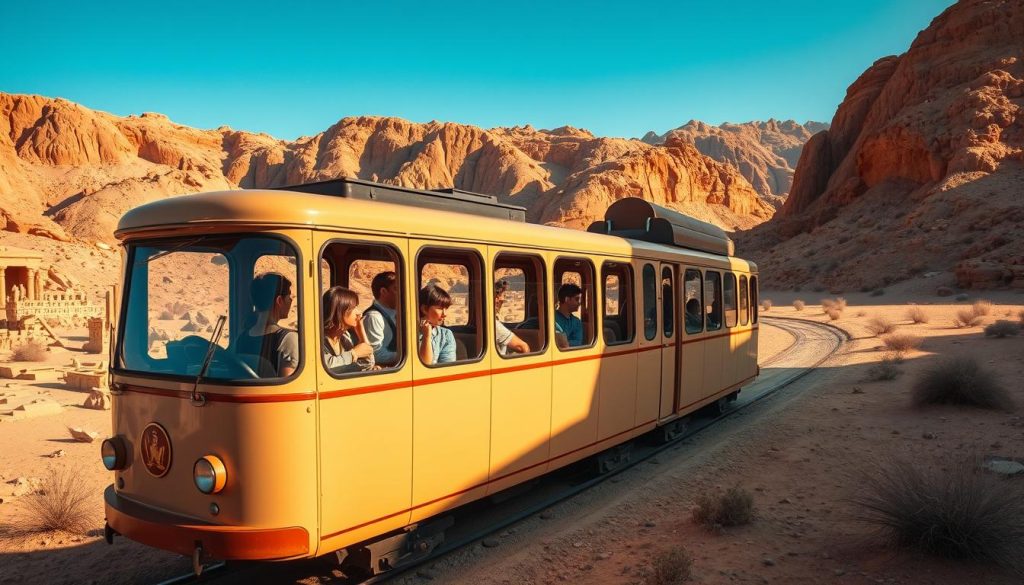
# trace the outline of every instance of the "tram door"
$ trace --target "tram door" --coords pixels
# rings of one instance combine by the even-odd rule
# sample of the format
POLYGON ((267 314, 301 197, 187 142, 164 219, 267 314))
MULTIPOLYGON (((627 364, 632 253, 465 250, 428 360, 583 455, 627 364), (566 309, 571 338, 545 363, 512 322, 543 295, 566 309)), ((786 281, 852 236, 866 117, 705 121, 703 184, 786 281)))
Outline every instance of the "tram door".
POLYGON ((675 413, 679 406, 680 394, 677 373, 677 342, 679 318, 680 313, 676 291, 676 284, 678 268, 675 264, 662 263, 660 269, 660 282, 659 301, 661 317, 661 329, 660 333, 662 341, 661 358, 661 397, 660 418, 664 418, 675 413))

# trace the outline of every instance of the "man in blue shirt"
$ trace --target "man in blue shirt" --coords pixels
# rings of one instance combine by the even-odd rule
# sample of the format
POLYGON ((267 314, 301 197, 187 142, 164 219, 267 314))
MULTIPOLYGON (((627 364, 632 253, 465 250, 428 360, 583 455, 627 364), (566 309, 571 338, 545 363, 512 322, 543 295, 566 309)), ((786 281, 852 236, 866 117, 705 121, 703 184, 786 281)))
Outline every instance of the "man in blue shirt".
POLYGON ((363 313, 365 330, 368 343, 373 347, 375 363, 383 367, 391 367, 397 365, 400 360, 397 344, 398 338, 396 320, 396 313, 400 296, 400 291, 396 273, 392 271, 378 273, 373 279, 371 285, 371 291, 375 299, 372 305, 363 313))
POLYGON ((556 344, 562 350, 583 345, 584 341, 582 321, 573 314, 580 309, 581 303, 582 289, 575 284, 567 283, 560 287, 558 293, 558 307, 555 314, 555 322, 556 344))

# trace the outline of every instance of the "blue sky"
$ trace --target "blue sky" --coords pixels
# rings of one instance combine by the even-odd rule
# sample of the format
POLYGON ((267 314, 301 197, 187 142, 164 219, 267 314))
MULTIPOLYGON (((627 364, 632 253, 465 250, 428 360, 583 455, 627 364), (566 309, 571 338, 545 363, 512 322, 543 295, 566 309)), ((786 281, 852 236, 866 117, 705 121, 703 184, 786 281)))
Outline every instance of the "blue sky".
POLYGON ((436 119, 487 127, 530 124, 542 129, 572 124, 606 136, 640 137, 648 130, 663 132, 696 118, 713 124, 769 118, 830 121, 849 84, 878 57, 905 52, 919 31, 953 2, 949 0, 805 0, 692 2, 397 2, 248 2, 235 5, 213 2, 66 2, 6 0, 0 8, 0 91, 61 97, 119 115, 155 110, 184 125, 210 129, 223 124, 287 139, 321 132, 345 115, 388 115, 423 122, 436 119))

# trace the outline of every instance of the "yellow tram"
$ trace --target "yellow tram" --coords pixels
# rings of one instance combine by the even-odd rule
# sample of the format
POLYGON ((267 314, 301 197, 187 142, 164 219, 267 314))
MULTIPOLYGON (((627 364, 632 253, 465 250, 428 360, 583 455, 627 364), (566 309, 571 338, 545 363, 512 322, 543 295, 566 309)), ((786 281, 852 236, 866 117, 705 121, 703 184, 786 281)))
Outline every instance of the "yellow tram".
POLYGON ((115 475, 105 494, 108 541, 117 535, 195 558, 284 560, 337 552, 372 572, 389 568, 438 544, 444 527, 431 518, 658 429, 670 436, 690 411, 732 397, 757 375, 757 271, 753 263, 734 257, 730 240, 721 229, 637 199, 618 200, 587 232, 524 223, 523 208, 501 204, 493 197, 452 190, 421 191, 354 180, 338 180, 273 190, 247 190, 176 197, 134 208, 121 219, 116 236, 124 242, 125 268, 118 337, 111 363, 114 435, 102 444, 103 462, 115 475), (322 294, 337 285, 355 292, 363 308, 386 291, 370 284, 386 272, 391 275, 390 342, 375 347, 372 368, 328 368, 322 294), (444 324, 454 342, 454 360, 432 364, 423 362, 419 292, 427 284, 446 290, 450 299, 444 324), (524 352, 501 351, 494 336, 513 331, 524 352), (276 294, 269 308, 257 289, 273 274, 276 294), (254 334, 275 349, 274 359, 251 346, 254 334), (571 344, 561 323, 576 327, 571 344), (559 294, 578 291, 575 305, 559 294))

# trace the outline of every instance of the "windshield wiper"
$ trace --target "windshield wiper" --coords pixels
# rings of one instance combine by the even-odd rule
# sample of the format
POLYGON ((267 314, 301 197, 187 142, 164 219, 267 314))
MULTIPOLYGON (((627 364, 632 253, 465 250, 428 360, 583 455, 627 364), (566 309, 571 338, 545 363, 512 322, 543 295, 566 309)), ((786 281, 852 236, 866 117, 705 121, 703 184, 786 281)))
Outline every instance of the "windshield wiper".
POLYGON ((206 402, 205 395, 198 392, 198 387, 202 378, 206 374, 218 345, 217 344, 222 334, 224 325, 227 319, 225 315, 219 315, 212 334, 203 363, 196 377, 191 395, 191 401, 194 406, 203 406, 206 402))
POLYGON ((145 261, 147 264, 155 260, 159 259, 172 253, 178 251, 187 246, 192 245, 207 238, 207 236, 200 236, 189 240, 186 240, 170 248, 161 251, 149 257, 145 261))

